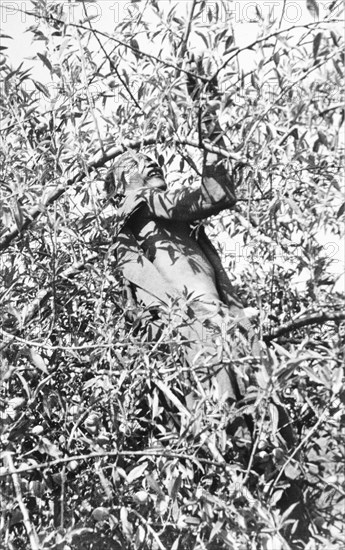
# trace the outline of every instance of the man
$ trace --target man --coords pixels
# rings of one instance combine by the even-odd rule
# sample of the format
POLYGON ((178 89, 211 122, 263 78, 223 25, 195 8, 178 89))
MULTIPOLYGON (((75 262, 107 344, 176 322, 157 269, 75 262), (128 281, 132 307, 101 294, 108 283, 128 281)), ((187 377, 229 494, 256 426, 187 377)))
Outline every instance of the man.
MULTIPOLYGON (((197 188, 183 187, 177 190, 167 189, 162 170, 157 163, 144 154, 128 151, 118 159, 106 178, 106 188, 109 196, 125 196, 124 201, 118 210, 117 245, 117 259, 125 277, 134 287, 136 299, 148 306, 158 303, 167 304, 171 298, 180 300, 181 307, 185 304, 185 313, 181 312, 180 333, 185 340, 185 357, 194 377, 205 389, 214 382, 220 399, 235 401, 240 398, 239 383, 231 361, 239 355, 229 343, 234 332, 241 332, 246 356, 252 352, 258 353, 258 345, 249 322, 244 315, 242 306, 237 299, 217 253, 207 237, 202 227, 193 225, 201 220, 233 207, 236 201, 233 175, 226 169, 220 156, 214 153, 205 152, 201 182, 197 188), (228 350, 226 364, 224 360, 224 346, 228 350)), ((191 408, 194 399, 189 396, 187 400, 191 408)), ((221 138, 217 145, 224 145, 221 138)), ((238 341, 236 348, 242 345, 238 341)))
MULTIPOLYGON (((190 375, 186 382, 186 405, 191 412, 203 392, 213 389, 217 392, 219 400, 225 404, 237 402, 244 395, 246 384, 256 382, 259 371, 253 372, 258 366, 261 353, 257 338, 228 278, 217 253, 199 222, 224 210, 230 209, 236 204, 235 189, 235 175, 227 169, 221 156, 204 150, 201 183, 196 187, 182 187, 174 191, 167 188, 162 170, 156 162, 144 154, 128 151, 121 156, 109 171, 105 184, 107 193, 117 207, 117 228, 114 237, 117 244, 117 260, 124 277, 134 289, 135 299, 148 307, 159 305, 167 306, 173 302, 180 306, 180 321, 177 325, 177 330, 182 338, 184 354, 190 375)), ((291 423, 277 396, 274 401, 278 415, 278 431, 283 445, 290 449, 294 441, 291 423)), ((212 107, 204 115, 203 127, 207 134, 207 140, 225 148, 220 127, 212 107)), ((294 520, 300 520, 302 516, 300 499, 292 489, 292 494, 286 493, 286 502, 281 504, 283 510, 295 504, 294 520)), ((306 529, 303 525, 298 527, 298 534, 303 537, 306 529)), ((230 427, 233 434, 236 429, 236 422, 230 427)), ((260 368, 264 369, 265 353, 260 368)), ((246 425, 240 422, 240 431, 246 425)))

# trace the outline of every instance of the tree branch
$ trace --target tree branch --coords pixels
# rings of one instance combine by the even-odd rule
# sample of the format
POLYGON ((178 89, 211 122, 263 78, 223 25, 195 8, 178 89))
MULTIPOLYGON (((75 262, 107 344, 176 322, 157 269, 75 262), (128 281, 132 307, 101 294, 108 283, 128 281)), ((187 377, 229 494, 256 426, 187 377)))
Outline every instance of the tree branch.
POLYGON ((298 319, 293 320, 288 323, 282 325, 268 334, 265 334, 263 337, 264 342, 267 343, 284 335, 307 326, 315 324, 322 324, 326 322, 333 321, 340 321, 345 319, 345 313, 341 313, 319 312, 320 313, 309 314, 302 317, 298 319))
MULTIPOLYGON (((93 29, 92 32, 117 43, 129 49, 139 56, 147 58, 162 64, 167 67, 174 69, 175 71, 182 72, 195 78, 195 75, 178 66, 173 63, 168 62, 154 55, 147 52, 144 52, 128 43, 116 38, 110 34, 99 30, 93 29)), ((85 30, 90 32, 90 28, 84 25, 70 22, 66 25, 64 21, 51 15, 49 17, 42 15, 38 13, 32 12, 26 10, 18 9, 17 11, 34 17, 46 21, 58 23, 80 29, 85 30)), ((203 81, 205 83, 209 82, 207 78, 197 75, 196 77, 203 81)))
POLYGON ((187 49, 187 44, 189 36, 191 31, 191 27, 193 19, 195 9, 197 2, 197 0, 193 0, 189 15, 188 21, 187 25, 185 29, 185 32, 182 38, 179 50, 179 57, 183 60, 185 54, 187 49))
POLYGON ((31 550, 40 550, 39 542, 38 537, 33 524, 31 522, 28 510, 24 503, 21 489, 21 485, 19 477, 20 472, 16 471, 14 467, 11 453, 6 453, 4 457, 4 462, 8 470, 8 474, 12 476, 12 479, 17 501, 21 512, 23 517, 23 521, 27 534, 30 544, 31 550))
MULTIPOLYGON (((47 288, 40 291, 35 299, 27 310, 22 321, 22 325, 23 327, 33 319, 47 302, 52 295, 53 292, 51 288, 47 288)), ((59 277, 63 279, 72 279, 79 273, 86 268, 87 264, 92 262, 99 258, 99 254, 94 253, 90 255, 87 259, 81 262, 74 264, 62 272, 59 277)))
MULTIPOLYGON (((17 236, 22 234, 39 216, 45 208, 52 204, 65 193, 66 189, 81 181, 92 171, 104 166, 105 163, 115 158, 121 154, 128 148, 136 149, 144 146, 156 144, 159 141, 169 141, 163 137, 158 140, 157 135, 151 134, 145 138, 138 140, 125 141, 122 145, 110 148, 105 154, 99 153, 91 160, 86 169, 78 171, 78 167, 74 168, 75 174, 68 179, 65 185, 55 186, 40 204, 29 211, 28 216, 24 219, 20 229, 15 224, 0 240, 0 251, 6 250, 17 236)), ((214 146, 212 144, 205 142, 201 144, 197 141, 178 137, 173 139, 176 143, 197 148, 202 148, 207 151, 217 153, 222 156, 240 162, 244 159, 238 154, 230 152, 222 148, 214 146)))
POLYGON ((340 110, 344 111, 345 107, 345 103, 338 103, 328 107, 319 113, 319 116, 323 116, 325 114, 334 110, 340 109, 340 110))
MULTIPOLYGON (((292 30, 300 28, 305 28, 316 27, 320 25, 320 21, 316 21, 308 24, 294 25, 286 29, 280 29, 255 40, 246 46, 241 48, 237 47, 230 57, 224 61, 222 65, 218 68, 214 74, 208 79, 209 83, 218 76, 219 72, 225 68, 234 58, 244 51, 252 49, 259 44, 279 35, 283 33, 287 33, 292 30)), ((324 23, 342 22, 342 19, 331 19, 324 23)))
MULTIPOLYGON (((85 170, 78 170, 78 166, 71 170, 75 172, 67 181, 65 185, 60 185, 51 190, 50 192, 40 205, 35 207, 29 211, 27 218, 23 220, 22 226, 19 230, 17 226, 12 227, 8 233, 0 239, 0 251, 6 250, 14 239, 31 225, 33 221, 37 219, 42 212, 42 210, 56 201, 60 196, 64 194, 67 188, 83 180, 87 176, 85 170)), ((87 172, 92 171, 103 166, 106 162, 115 158, 125 151, 128 148, 138 148, 144 145, 151 145, 157 142, 157 138, 153 134, 148 136, 145 139, 128 141, 119 146, 110 148, 105 154, 97 153, 88 165, 87 172)))
POLYGON ((184 453, 161 448, 162 449, 149 449, 142 451, 106 451, 94 452, 87 454, 69 456, 38 464, 21 468, 16 470, 14 469, 10 471, 10 469, 0 471, 0 479, 16 474, 17 475, 23 475, 27 472, 49 468, 74 461, 79 461, 88 460, 94 458, 102 458, 117 457, 121 456, 126 457, 151 457, 149 456, 183 459, 187 459, 197 463, 207 464, 225 469, 227 465, 224 461, 220 462, 195 456, 191 454, 184 453))

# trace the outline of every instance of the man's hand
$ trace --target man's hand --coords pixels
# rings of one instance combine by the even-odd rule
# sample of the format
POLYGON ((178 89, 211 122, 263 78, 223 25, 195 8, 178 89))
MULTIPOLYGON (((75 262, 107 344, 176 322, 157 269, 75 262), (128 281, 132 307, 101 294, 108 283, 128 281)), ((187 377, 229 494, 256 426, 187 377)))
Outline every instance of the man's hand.
MULTIPOLYGON (((218 115, 221 105, 221 92, 220 92, 217 79, 210 79, 205 69, 206 63, 202 55, 195 58, 192 54, 186 64, 186 70, 191 73, 196 75, 194 79, 192 75, 188 75, 187 82, 187 87, 189 95, 197 105, 198 111, 198 129, 200 146, 203 147, 203 141, 206 139, 210 141, 215 145, 227 149, 223 136, 224 135, 219 122, 218 115), (205 77, 209 79, 205 84, 205 77)), ((223 157, 217 153, 212 153, 204 151, 204 159, 202 183, 203 192, 203 196, 215 197, 217 194, 224 195, 223 204, 226 204, 225 208, 229 208, 234 205, 236 201, 235 194, 235 176, 222 164, 223 157)))
POLYGON ((222 138, 222 131, 218 119, 217 113, 220 107, 220 101, 221 95, 219 91, 217 80, 211 81, 205 84, 204 80, 207 75, 204 67, 205 63, 204 57, 200 55, 196 59, 192 53, 186 64, 186 70, 191 73, 195 74, 195 78, 188 74, 187 81, 187 89, 190 96, 198 106, 198 115, 199 119, 198 124, 200 143, 205 137, 221 146, 223 145, 222 138), (199 76, 203 77, 203 80, 197 77, 199 76))

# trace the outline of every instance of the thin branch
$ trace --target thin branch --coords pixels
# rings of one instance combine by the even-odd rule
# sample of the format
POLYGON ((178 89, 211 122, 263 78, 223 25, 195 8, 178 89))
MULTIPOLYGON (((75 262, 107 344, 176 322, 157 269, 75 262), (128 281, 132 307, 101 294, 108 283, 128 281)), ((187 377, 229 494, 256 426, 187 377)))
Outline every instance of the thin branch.
POLYGON ((165 546, 162 543, 158 535, 154 530, 148 521, 138 512, 132 508, 130 512, 137 516, 140 521, 144 524, 148 532, 150 532, 152 536, 155 540, 157 545, 160 550, 167 550, 165 546))
MULTIPOLYGON (((148 58, 176 71, 182 72, 188 75, 192 76, 201 80, 205 83, 208 83, 208 79, 199 75, 196 75, 179 67, 173 63, 170 63, 154 55, 147 52, 144 52, 128 43, 116 38, 108 33, 94 29, 93 28, 93 32, 98 34, 103 37, 115 42, 118 44, 128 48, 136 54, 140 56, 148 58)), ((36 18, 58 23, 65 25, 67 24, 64 21, 53 16, 49 14, 49 17, 36 13, 25 10, 18 9, 18 13, 19 12, 32 16, 36 18)), ((90 32, 89 27, 79 24, 69 22, 67 26, 69 26, 84 30, 90 32)))
POLYGON ((345 319, 345 313, 340 313, 320 312, 322 313, 317 313, 305 315, 299 319, 292 320, 288 323, 282 325, 278 328, 272 331, 268 334, 264 335, 263 340, 267 343, 284 335, 307 326, 315 324, 323 324, 330 321, 337 322, 345 319))
POLYGON ((184 54, 186 53, 188 40, 191 31, 191 27, 193 19, 195 9, 197 2, 197 0, 193 0, 189 15, 188 22, 186 27, 185 32, 182 38, 181 44, 178 53, 181 60, 183 60, 184 54))
MULTIPOLYGON (((81 73, 86 95, 88 105, 94 124, 100 147, 103 154, 105 153, 104 146, 99 126, 97 118, 95 114, 94 105, 90 92, 88 83, 86 66, 85 59, 85 51, 82 45, 81 41, 80 34, 76 28, 75 32, 76 38, 78 44, 80 55, 81 66, 82 70, 81 73)), ((83 3, 84 9, 85 7, 83 3)))
POLYGON ((261 437, 262 432, 264 427, 265 418, 267 411, 269 403, 269 396, 270 388, 268 385, 265 392, 265 394, 263 397, 264 402, 264 406, 263 411, 261 415, 261 419, 259 428, 256 437, 251 453, 246 472, 245 476, 242 483, 243 487, 245 485, 251 473, 252 466, 255 458, 256 453, 261 437))
POLYGON ((4 462, 8 470, 8 474, 6 475, 11 475, 16 496, 17 501, 21 512, 23 517, 23 521, 27 534, 30 544, 31 550, 40 550, 39 542, 38 537, 33 524, 31 522, 28 510, 25 505, 23 498, 21 489, 21 485, 19 475, 17 475, 21 473, 15 470, 13 462, 11 453, 7 452, 4 456, 4 462))
MULTIPOLYGON (((133 94, 131 90, 122 77, 116 65, 110 57, 105 49, 103 44, 98 35, 95 29, 93 28, 90 20, 88 20, 89 28, 93 35, 96 39, 107 61, 109 62, 110 70, 114 70, 122 85, 125 89, 131 98, 136 107, 143 113, 144 113, 142 108, 133 94)), ((84 0, 83 1, 83 8, 86 18, 87 16, 87 12, 84 0)))
POLYGON ((245 139, 245 144, 247 143, 259 125, 270 111, 279 104, 279 102, 289 91, 306 78, 314 71, 321 67, 337 55, 343 51, 340 47, 339 49, 324 58, 321 62, 314 65, 294 81, 284 88, 274 102, 269 105, 265 110, 257 119, 250 129, 248 134, 245 139))
POLYGON ((345 107, 345 103, 338 103, 333 105, 332 105, 328 107, 319 113, 319 116, 321 116, 330 112, 334 110, 340 109, 340 110, 344 111, 345 107))
POLYGON ((10 470, 8 467, 7 471, 1 470, 0 473, 0 479, 12 475, 24 475, 29 472, 32 471, 40 470, 68 463, 72 461, 81 461, 96 458, 121 457, 155 457, 174 458, 190 460, 197 463, 206 464, 226 469, 227 465, 224 461, 219 462, 217 461, 197 457, 191 454, 183 453, 162 449, 155 450, 153 449, 149 449, 145 451, 105 451, 79 455, 74 455, 30 466, 23 468, 10 470))
POLYGON ((299 452, 307 442, 315 431, 319 428, 320 424, 324 421, 329 413, 328 408, 323 411, 323 412, 315 424, 308 432, 297 447, 294 450, 288 458, 280 470, 270 489, 270 494, 272 494, 274 488, 283 475, 287 465, 289 465, 296 455, 297 457, 299 452))
MULTIPOLYGON (((4 236, 0 240, 0 251, 6 249, 16 237, 29 227, 39 216, 46 207, 54 203, 58 198, 64 194, 67 188, 83 180, 87 175, 84 170, 79 170, 78 166, 75 166, 71 171, 75 173, 67 180, 66 185, 60 185, 53 188, 39 206, 37 206, 30 210, 26 219, 24 219, 20 230, 16 225, 4 236)), ((97 153, 89 163, 88 166, 88 171, 92 171, 103 166, 107 162, 115 158, 126 150, 126 148, 138 148, 143 145, 153 145, 157 140, 155 136, 151 135, 144 139, 125 142, 121 145, 110 149, 103 155, 102 153, 97 153)))
MULTIPOLYGON (((229 63, 233 59, 241 53, 249 49, 252 49, 259 44, 279 35, 279 34, 286 33, 292 30, 300 28, 307 28, 321 25, 319 21, 315 22, 312 22, 308 24, 294 25, 286 29, 280 29, 255 40, 251 43, 241 48, 237 47, 232 55, 226 60, 223 63, 216 71, 208 80, 209 83, 218 76, 219 72, 225 68, 229 63)), ((335 18, 328 21, 325 23, 343 22, 343 20, 335 18)))
MULTIPOLYGON (((67 188, 82 181, 89 173, 99 168, 103 167, 105 163, 117 157, 128 148, 136 149, 144 146, 156 144, 159 141, 163 142, 170 140, 163 137, 158 140, 155 134, 151 134, 144 138, 137 140, 125 141, 122 145, 110 148, 105 154, 97 153, 87 166, 87 172, 84 170, 77 171, 78 167, 72 168, 72 173, 74 169, 75 174, 68 179, 65 185, 56 186, 46 197, 40 204, 29 211, 27 217, 24 219, 20 229, 15 224, 0 240, 0 251, 6 250, 17 236, 22 234, 40 215, 45 208, 52 204, 66 192, 67 188)), ((212 144, 205 142, 201 144, 197 141, 181 138, 174 138, 172 141, 182 145, 188 145, 195 148, 202 148, 207 151, 217 153, 222 156, 239 162, 243 162, 243 158, 238 154, 230 152, 222 148, 214 146, 212 144)))

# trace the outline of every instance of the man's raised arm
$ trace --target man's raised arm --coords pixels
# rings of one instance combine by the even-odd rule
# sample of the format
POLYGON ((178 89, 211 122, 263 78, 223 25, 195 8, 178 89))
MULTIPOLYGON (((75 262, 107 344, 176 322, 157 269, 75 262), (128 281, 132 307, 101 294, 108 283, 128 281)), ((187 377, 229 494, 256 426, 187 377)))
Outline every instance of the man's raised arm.
MULTIPOLYGON (((167 191, 151 190, 143 191, 147 203, 146 216, 151 217, 190 222, 216 214, 223 210, 233 207, 236 202, 234 178, 224 164, 224 160, 219 154, 205 151, 204 156, 201 183, 197 188, 183 188, 176 191, 167 191)), ((198 102, 199 114, 199 133, 203 133, 201 138, 222 148, 226 148, 223 137, 223 133, 218 120, 218 114, 220 103, 219 99, 220 95, 216 83, 211 84, 212 90, 208 90, 203 97, 204 91, 200 86, 197 77, 204 72, 202 56, 196 62, 193 57, 188 63, 189 73, 194 72, 196 78, 189 78, 187 82, 187 89, 193 100, 198 102)))
POLYGON ((201 183, 198 187, 186 188, 165 191, 143 188, 139 191, 145 200, 146 204, 141 211, 141 215, 145 217, 190 222, 200 219, 203 219, 216 214, 223 210, 233 207, 236 201, 232 176, 222 164, 220 164, 217 155, 212 154, 204 159, 203 174, 201 183))

